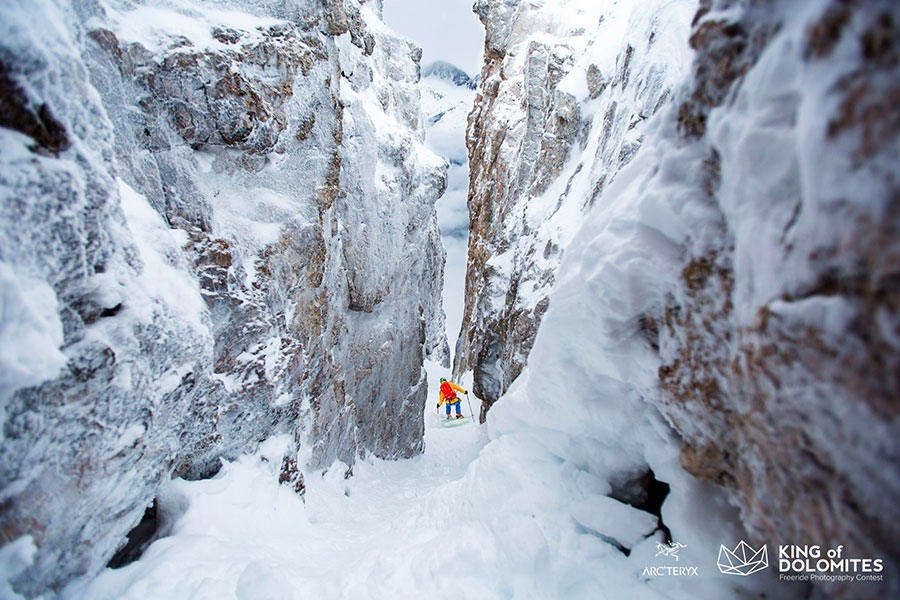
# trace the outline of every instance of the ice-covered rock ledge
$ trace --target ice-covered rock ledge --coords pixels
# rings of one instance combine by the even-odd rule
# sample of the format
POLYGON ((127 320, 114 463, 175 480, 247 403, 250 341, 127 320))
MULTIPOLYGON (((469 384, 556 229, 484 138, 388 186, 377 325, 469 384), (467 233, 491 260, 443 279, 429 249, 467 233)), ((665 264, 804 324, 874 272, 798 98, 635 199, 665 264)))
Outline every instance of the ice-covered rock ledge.
MULTIPOLYGON (((442 162, 423 148, 418 84, 420 51, 389 33, 380 21, 381 1, 215 2, 64 2, 5 2, 0 30, 0 139, 0 274, 2 301, 0 382, 0 529, 3 543, 30 539, 37 548, 32 565, 14 580, 16 589, 31 595, 54 589, 75 574, 95 572, 106 563, 150 504, 160 483, 174 474, 199 478, 217 470, 220 457, 236 457, 275 432, 290 433, 313 468, 370 454, 393 459, 420 453, 426 384, 422 357, 447 360, 440 296, 443 264, 434 204, 446 184, 442 162)), ((283 477, 299 490, 296 447, 285 457, 283 477)))

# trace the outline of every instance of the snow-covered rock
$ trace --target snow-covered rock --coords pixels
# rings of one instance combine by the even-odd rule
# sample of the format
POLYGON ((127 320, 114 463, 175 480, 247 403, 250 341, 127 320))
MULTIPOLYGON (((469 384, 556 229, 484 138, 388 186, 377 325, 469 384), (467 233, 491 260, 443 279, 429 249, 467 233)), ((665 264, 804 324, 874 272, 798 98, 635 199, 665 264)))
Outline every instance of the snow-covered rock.
POLYGON ((521 373, 546 307, 560 259, 583 217, 641 145, 647 120, 668 102, 672 87, 683 79, 689 67, 690 50, 685 44, 696 5, 692 2, 567 2, 564 6, 551 2, 476 2, 475 9, 486 26, 485 63, 467 135, 471 173, 469 199, 471 222, 465 317, 456 352, 455 374, 471 370, 475 373, 474 390, 488 409, 521 373))
POLYGON ((0 525, 4 543, 31 538, 37 548, 32 565, 13 580, 16 589, 31 595, 55 588, 75 574, 95 572, 107 562, 169 476, 203 477, 275 433, 288 432, 296 444, 285 457, 285 477, 302 490, 295 466, 327 467, 338 459, 350 467, 358 456, 409 457, 422 451, 422 411, 428 391, 422 358, 448 359, 440 299, 443 259, 434 204, 445 185, 445 167, 423 144, 424 130, 419 107, 419 49, 391 34, 380 21, 380 1, 132 2, 113 0, 79 3, 49 1, 5 3, 0 44, 2 98, 0 184, 0 295, 2 299, 0 393, 0 525))
MULTIPOLYGON (((640 86, 641 55, 674 31, 669 58, 694 50, 671 98, 642 129, 643 142, 624 167, 603 168, 604 128, 587 127, 559 173, 546 179, 521 178, 523 141, 536 94, 527 84, 543 51, 538 42, 521 43, 553 23, 541 1, 477 3, 486 18, 488 62, 470 132, 470 150, 490 153, 490 160, 473 162, 473 201, 469 325, 481 348, 456 368, 474 368, 476 388, 492 397, 520 375, 488 417, 493 439, 471 471, 515 473, 519 456, 529 456, 509 494, 538 492, 529 482, 538 463, 544 488, 569 485, 572 477, 595 482, 598 493, 615 497, 653 476, 671 487, 660 513, 674 540, 688 543, 681 564, 698 549, 715 554, 720 543, 733 549, 741 538, 772 553, 782 543, 842 550, 844 558, 882 560, 882 582, 819 580, 816 584, 828 596, 852 598, 897 596, 900 559, 895 508, 900 500, 900 436, 897 395, 900 369, 900 314, 898 310, 900 117, 896 100, 900 91, 900 6, 895 2, 789 2, 704 0, 693 19, 660 19, 647 36, 628 35, 633 51, 618 55, 632 73, 586 68, 577 107, 583 117, 617 82, 640 86), (525 245, 506 230, 547 227, 532 219, 543 199, 566 197, 574 207, 589 206, 581 224, 573 212, 559 270, 546 270, 555 282, 525 370, 513 370, 510 299, 523 295, 522 257, 552 255, 554 237, 532 234, 525 245), (522 180, 532 185, 509 193, 522 180), (494 119, 481 117, 487 105, 494 119), (490 177, 478 173, 493 164, 490 177)), ((808 592, 762 574, 732 578, 734 587, 759 584, 768 596, 800 597, 808 592)), ((621 540, 645 527, 593 520, 587 526, 606 538, 621 540)), ((535 316, 521 311, 519 332, 533 336, 535 316)), ((574 518, 584 520, 584 505, 563 499, 574 518)), ((649 3, 628 22, 654 21, 649 3)), ((696 8, 691 2, 658 5, 674 12, 696 8)), ((647 561, 646 547, 639 543, 628 558, 647 561)))
MULTIPOLYGON (((742 511, 742 520, 756 539, 786 544, 806 540, 831 548, 843 544, 848 557, 884 558, 886 573, 900 568, 900 526, 891 515, 900 498, 900 427, 897 394, 900 387, 900 305, 896 300, 900 254, 897 166, 900 162, 900 110, 894 100, 900 91, 900 6, 890 2, 803 2, 773 9, 770 3, 752 2, 741 11, 724 2, 706 2, 700 8, 690 42, 697 53, 690 87, 680 99, 674 121, 684 150, 697 153, 679 179, 693 188, 694 202, 671 204, 677 210, 692 210, 693 217, 680 219, 693 233, 677 237, 682 249, 678 279, 644 321, 658 324, 662 364, 659 371, 662 411, 683 437, 681 464, 693 475, 727 486, 742 511)), ((861 597, 852 584, 822 582, 834 596, 861 597)), ((900 591, 900 580, 885 577, 887 590, 900 591)), ((661 157, 661 171, 672 163, 661 157)))
POLYGON ((473 90, 477 88, 477 81, 468 75, 466 72, 452 64, 445 61, 437 61, 423 68, 421 73, 423 80, 429 78, 443 79, 452 82, 455 86, 464 87, 473 90))

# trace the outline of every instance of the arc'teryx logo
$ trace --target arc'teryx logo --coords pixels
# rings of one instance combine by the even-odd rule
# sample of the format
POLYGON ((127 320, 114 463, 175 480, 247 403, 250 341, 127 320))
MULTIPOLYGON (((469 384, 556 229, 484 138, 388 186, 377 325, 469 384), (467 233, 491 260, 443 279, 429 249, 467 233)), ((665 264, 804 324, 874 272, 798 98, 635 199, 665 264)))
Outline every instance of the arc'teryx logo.
POLYGON ((688 546, 679 542, 669 542, 668 546, 658 542, 656 542, 658 552, 657 552, 655 556, 659 556, 661 555, 673 557, 675 558, 676 562, 679 560, 678 551, 682 548, 684 548, 688 546))
POLYGON ((720 546, 717 564, 720 571, 724 574, 746 576, 762 570, 768 567, 767 545, 763 545, 759 550, 755 550, 747 543, 741 540, 734 550, 730 550, 723 545, 720 546))

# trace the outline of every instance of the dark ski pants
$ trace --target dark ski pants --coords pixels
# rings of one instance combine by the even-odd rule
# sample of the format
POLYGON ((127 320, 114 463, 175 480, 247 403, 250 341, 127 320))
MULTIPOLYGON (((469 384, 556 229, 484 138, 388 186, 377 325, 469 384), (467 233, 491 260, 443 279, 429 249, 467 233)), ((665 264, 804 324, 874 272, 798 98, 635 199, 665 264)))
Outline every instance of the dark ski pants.
POLYGON ((461 415, 461 403, 457 398, 457 401, 452 403, 446 403, 446 413, 448 417, 451 415, 451 406, 455 406, 457 415, 461 415))

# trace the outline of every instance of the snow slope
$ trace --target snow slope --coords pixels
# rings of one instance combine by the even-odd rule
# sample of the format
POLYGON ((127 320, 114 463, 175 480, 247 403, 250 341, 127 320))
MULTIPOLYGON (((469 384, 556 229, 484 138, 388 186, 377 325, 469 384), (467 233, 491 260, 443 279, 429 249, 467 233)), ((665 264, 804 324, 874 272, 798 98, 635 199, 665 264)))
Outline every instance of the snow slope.
MULTIPOLYGON (((498 404, 491 429, 473 424, 452 428, 441 428, 433 403, 425 409, 426 447, 423 456, 398 462, 369 459, 355 463, 352 477, 346 478, 347 465, 337 463, 325 472, 306 473, 305 501, 276 481, 279 458, 290 440, 273 438, 258 453, 227 464, 214 479, 193 482, 171 481, 158 498, 170 535, 154 543, 137 563, 71 584, 61 596, 66 600, 284 600, 308 598, 382 599, 445 598, 595 599, 601 597, 644 599, 754 598, 771 582, 764 577, 742 581, 720 574, 715 565, 717 545, 688 527, 682 530, 680 560, 657 556, 659 535, 642 540, 657 524, 649 515, 608 497, 610 474, 629 461, 629 454, 636 446, 654 452, 654 466, 672 481, 681 484, 675 450, 666 447, 664 425, 629 414, 613 420, 611 410, 590 415, 569 410, 550 412, 571 400, 559 395, 538 412, 513 399, 498 404), (697 577, 663 578, 642 575, 646 566, 696 566, 697 577), (575 436, 572 431, 608 418, 606 433, 618 429, 623 437, 601 441, 602 434, 575 436), (513 424, 541 416, 545 425, 516 431, 513 424), (633 548, 628 558, 609 541, 614 539, 633 548), (597 465, 598 452, 607 457, 602 468, 597 465), (605 444, 623 444, 611 453, 605 444), (623 438, 638 435, 628 447, 623 438)), ((702 485, 689 484, 707 500, 704 505, 689 505, 680 493, 670 501, 666 516, 675 524, 683 520, 701 521, 724 540, 733 534, 731 508, 702 485)), ((797 598, 797 586, 766 591, 770 598, 797 598)), ((445 373, 439 365, 428 363, 430 381, 445 373)))
MULTIPOLYGON (((491 540, 483 523, 461 516, 457 483, 488 439, 485 429, 472 424, 451 428, 442 428, 431 400, 424 412, 426 453, 408 461, 365 460, 353 465, 353 477, 345 477, 348 466, 339 462, 323 473, 307 474, 303 500, 289 488, 277 484, 281 456, 291 442, 282 436, 265 442, 258 454, 227 463, 214 479, 194 482, 174 480, 161 491, 158 508, 170 526, 170 534, 152 545, 140 561, 118 570, 105 570, 97 579, 75 582, 61 596, 67 600, 184 600, 204 598, 247 600, 285 600, 307 598, 395 598, 468 596, 474 590, 491 590, 482 580, 487 568, 477 558, 489 549, 480 545, 491 540), (460 554, 465 559, 444 562, 444 553, 460 554)), ((428 363, 429 379, 436 382, 443 372, 438 364, 428 363)))

